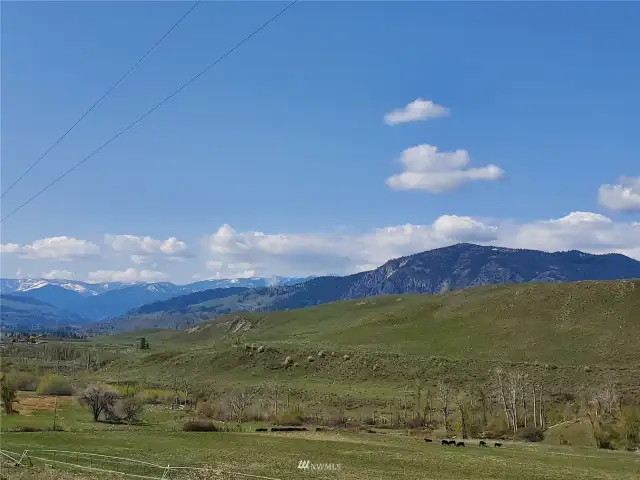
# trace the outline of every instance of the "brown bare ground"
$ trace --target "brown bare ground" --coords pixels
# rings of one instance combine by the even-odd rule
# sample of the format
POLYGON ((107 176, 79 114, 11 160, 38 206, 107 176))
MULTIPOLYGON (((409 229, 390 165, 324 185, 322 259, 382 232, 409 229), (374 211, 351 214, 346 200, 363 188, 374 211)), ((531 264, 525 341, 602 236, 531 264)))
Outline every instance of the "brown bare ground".
MULTIPOLYGON (((53 411, 55 407, 56 397, 54 396, 42 396, 34 395, 23 392, 18 392, 18 402, 14 404, 14 409, 22 415, 28 415, 36 411, 53 411)), ((73 401, 72 397, 57 397, 58 405, 58 409, 62 405, 68 404, 73 401)))

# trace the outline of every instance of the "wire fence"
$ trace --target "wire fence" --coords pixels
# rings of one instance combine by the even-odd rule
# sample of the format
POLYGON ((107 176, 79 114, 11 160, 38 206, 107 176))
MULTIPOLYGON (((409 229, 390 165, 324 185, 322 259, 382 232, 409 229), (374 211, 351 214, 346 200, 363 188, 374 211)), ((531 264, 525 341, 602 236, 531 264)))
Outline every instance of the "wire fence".
POLYGON ((57 450, 28 449, 20 453, 1 449, 0 458, 14 466, 40 469, 49 468, 56 468, 66 470, 90 471, 99 474, 108 474, 132 478, 155 480, 183 480, 187 479, 238 480, 242 479, 283 480, 278 478, 223 470, 212 468, 181 466, 162 465, 134 459, 84 452, 57 450))

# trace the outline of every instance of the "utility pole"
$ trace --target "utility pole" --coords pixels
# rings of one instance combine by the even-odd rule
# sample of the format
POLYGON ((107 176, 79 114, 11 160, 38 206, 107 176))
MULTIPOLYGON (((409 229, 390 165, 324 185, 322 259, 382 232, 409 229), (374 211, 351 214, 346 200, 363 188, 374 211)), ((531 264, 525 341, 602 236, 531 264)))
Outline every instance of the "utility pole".
POLYGON ((54 408, 53 428, 53 431, 56 431, 56 426, 57 408, 57 400, 58 396, 56 395, 55 399, 54 408))

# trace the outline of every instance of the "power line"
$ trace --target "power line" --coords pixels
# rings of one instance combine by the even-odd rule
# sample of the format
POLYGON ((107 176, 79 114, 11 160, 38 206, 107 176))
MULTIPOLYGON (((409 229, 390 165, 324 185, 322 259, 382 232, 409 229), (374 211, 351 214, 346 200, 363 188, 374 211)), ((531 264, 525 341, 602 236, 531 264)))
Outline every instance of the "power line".
POLYGON ((57 139, 55 143, 48 149, 15 181, 0 195, 0 199, 3 198, 41 161, 76 127, 101 101, 105 98, 141 64, 163 41, 203 0, 199 0, 166 32, 122 77, 121 77, 67 130, 61 137, 57 139))
POLYGON ((74 165, 15 209, 10 213, 0 220, 0 224, 5 221, 42 194, 52 186, 60 181, 74 170, 90 159, 96 154, 153 112, 158 108, 180 92, 232 53, 278 18, 293 6, 301 0, 294 0, 230 49, 172 93, 170 94, 110 139, 103 144, 82 160, 74 165))

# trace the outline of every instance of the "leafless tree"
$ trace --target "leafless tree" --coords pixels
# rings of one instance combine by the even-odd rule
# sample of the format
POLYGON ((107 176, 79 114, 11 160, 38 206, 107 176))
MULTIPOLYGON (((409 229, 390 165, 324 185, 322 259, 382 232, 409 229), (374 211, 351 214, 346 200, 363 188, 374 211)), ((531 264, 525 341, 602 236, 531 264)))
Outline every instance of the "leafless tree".
POLYGON ((427 388, 424 395, 425 399, 423 410, 423 417, 428 424, 431 424, 433 420, 432 416, 434 409, 434 390, 431 388, 427 388))
POLYGON ((538 427, 545 430, 546 425, 546 421, 545 408, 543 400, 543 387, 542 382, 539 386, 538 406, 538 410, 539 418, 538 427))
POLYGON ((505 372, 500 368, 496 368, 493 373, 494 378, 496 385, 497 392, 504 410, 505 416, 508 424, 511 429, 514 421, 510 403, 508 400, 508 393, 507 382, 505 378, 505 372))
POLYGON ((246 410, 250 407, 254 398, 258 394, 258 389, 241 389, 232 394, 228 399, 228 404, 232 417, 239 423, 243 422, 246 410))
POLYGON ((107 417, 113 416, 116 402, 119 397, 119 392, 107 388, 101 385, 91 385, 81 392, 80 397, 80 401, 86 405, 87 405, 93 417, 94 421, 98 421, 101 414, 107 417))
POLYGON ((531 386, 532 387, 533 409, 533 419, 534 427, 538 428, 538 415, 537 408, 536 389, 537 385, 534 381, 531 386))
POLYGON ((413 382, 413 386, 415 398, 415 410, 414 417, 420 420, 421 425, 424 421, 424 418, 422 414, 422 408, 421 410, 422 400, 423 382, 417 375, 413 382))
POLYGON ((265 383, 261 389, 265 391, 269 397, 273 406, 273 414, 277 417, 279 413, 279 403, 280 393, 283 388, 282 383, 277 379, 271 379, 265 383))
POLYGON ((489 408, 487 394, 485 390, 482 386, 477 386, 476 389, 477 395, 480 405, 482 416, 482 428, 486 427, 488 420, 488 406, 489 408))
POLYGON ((130 424, 138 422, 140 420, 140 416, 144 408, 144 403, 140 395, 135 391, 127 392, 118 402, 117 406, 123 420, 130 424))
POLYGON ((461 427, 461 435, 463 439, 468 438, 469 430, 469 417, 471 409, 471 400, 468 394, 461 392, 456 397, 455 402, 458 409, 460 415, 461 427))
POLYGON ((448 433, 450 429, 449 423, 450 411, 450 401, 451 389, 449 384, 445 382, 442 382, 438 384, 437 390, 444 422, 445 430, 445 434, 449 434, 448 433))
POLYGON ((524 428, 527 428, 527 419, 528 415, 527 404, 526 397, 527 399, 527 393, 526 393, 529 382, 528 375, 525 374, 520 377, 521 397, 523 412, 523 424, 524 428))

